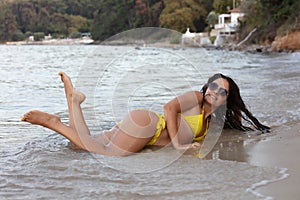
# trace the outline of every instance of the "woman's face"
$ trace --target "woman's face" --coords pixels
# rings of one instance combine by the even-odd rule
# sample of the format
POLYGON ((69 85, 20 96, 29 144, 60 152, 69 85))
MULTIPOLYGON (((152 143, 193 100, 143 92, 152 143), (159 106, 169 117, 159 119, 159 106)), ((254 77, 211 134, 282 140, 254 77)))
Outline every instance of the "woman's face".
POLYGON ((212 107, 216 108, 226 103, 227 98, 229 93, 229 83, 226 79, 220 78, 219 78, 208 84, 208 87, 205 94, 205 101, 212 105, 212 107))

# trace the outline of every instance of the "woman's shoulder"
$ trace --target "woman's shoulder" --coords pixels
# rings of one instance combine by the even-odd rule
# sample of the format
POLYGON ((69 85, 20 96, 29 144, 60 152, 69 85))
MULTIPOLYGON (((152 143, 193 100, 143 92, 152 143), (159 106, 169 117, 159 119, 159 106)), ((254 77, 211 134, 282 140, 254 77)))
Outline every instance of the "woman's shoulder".
POLYGON ((199 102, 200 100, 202 103, 203 99, 203 93, 200 91, 193 91, 191 92, 195 92, 194 93, 196 96, 199 102))
POLYGON ((203 93, 200 91, 194 90, 190 90, 192 91, 188 91, 183 94, 186 95, 196 95, 198 97, 203 97, 203 93))
POLYGON ((197 91, 191 90, 193 91, 189 91, 185 93, 182 96, 181 94, 181 99, 185 99, 185 101, 188 101, 193 102, 197 104, 202 104, 203 100, 203 93, 201 91, 197 91))

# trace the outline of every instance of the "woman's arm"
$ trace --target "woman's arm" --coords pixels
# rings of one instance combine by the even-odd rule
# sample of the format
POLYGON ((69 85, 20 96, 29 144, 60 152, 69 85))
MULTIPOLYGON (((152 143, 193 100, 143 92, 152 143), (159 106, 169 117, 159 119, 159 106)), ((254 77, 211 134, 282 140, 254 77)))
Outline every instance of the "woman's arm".
POLYGON ((199 143, 196 143, 185 145, 180 144, 177 134, 178 130, 177 122, 178 114, 190 109, 200 104, 202 104, 203 98, 203 94, 197 91, 191 91, 177 97, 172 100, 171 101, 164 105, 164 112, 167 125, 167 129, 174 148, 178 149, 182 149, 197 148, 199 145, 199 143))

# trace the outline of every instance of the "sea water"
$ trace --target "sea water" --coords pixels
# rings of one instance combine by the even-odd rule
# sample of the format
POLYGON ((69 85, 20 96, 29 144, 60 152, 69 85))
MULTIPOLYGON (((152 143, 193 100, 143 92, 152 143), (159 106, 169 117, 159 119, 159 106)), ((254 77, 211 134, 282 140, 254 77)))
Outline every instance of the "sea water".
POLYGON ((232 77, 240 87, 242 97, 252 112, 259 120, 275 129, 297 123, 300 118, 299 93, 300 57, 299 53, 285 54, 255 54, 243 52, 216 50, 208 50, 200 48, 170 48, 119 46, 9 46, 2 45, 0 49, 0 85, 1 89, 0 106, 0 197, 6 199, 137 199, 268 199, 272 198, 259 193, 255 190, 260 186, 287 177, 286 169, 255 166, 248 163, 247 149, 260 140, 273 134, 258 135, 259 132, 242 133, 238 131, 224 131, 214 149, 202 160, 190 153, 184 154, 169 147, 156 150, 146 150, 141 153, 126 157, 110 157, 77 151, 71 148, 67 140, 53 131, 19 121, 23 114, 30 110, 36 109, 59 115, 64 123, 68 123, 67 106, 62 83, 57 73, 64 70, 72 79, 76 88, 84 92, 88 98, 82 105, 83 111, 92 134, 111 128, 116 123, 131 109, 144 108, 162 112, 162 106, 177 95, 190 90, 200 90, 208 78, 215 73, 220 72, 232 77))

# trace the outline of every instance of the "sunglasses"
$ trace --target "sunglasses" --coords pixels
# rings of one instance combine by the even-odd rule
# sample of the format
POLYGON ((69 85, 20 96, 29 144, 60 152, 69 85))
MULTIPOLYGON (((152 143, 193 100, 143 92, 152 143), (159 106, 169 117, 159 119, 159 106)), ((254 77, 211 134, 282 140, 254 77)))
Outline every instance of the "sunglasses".
POLYGON ((218 83, 212 82, 208 84, 208 88, 212 91, 214 91, 218 89, 218 93, 222 96, 224 97, 228 95, 228 91, 225 89, 221 87, 218 86, 220 85, 216 84, 218 83))

